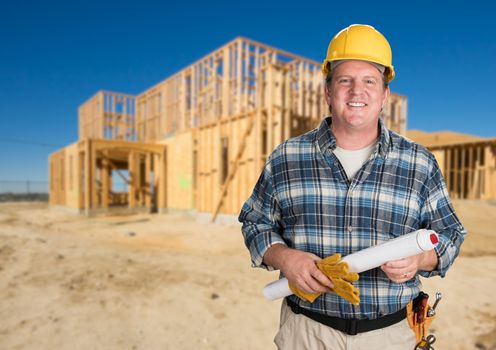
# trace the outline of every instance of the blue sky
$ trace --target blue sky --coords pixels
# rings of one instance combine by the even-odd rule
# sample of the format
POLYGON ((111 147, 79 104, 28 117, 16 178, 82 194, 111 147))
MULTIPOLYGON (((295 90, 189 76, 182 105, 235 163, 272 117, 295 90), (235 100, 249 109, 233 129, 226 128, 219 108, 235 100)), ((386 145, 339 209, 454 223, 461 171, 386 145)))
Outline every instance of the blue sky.
POLYGON ((392 91, 405 95, 409 98, 408 128, 429 131, 448 130, 488 137, 496 137, 496 117, 492 103, 496 97, 496 33, 493 16, 495 7, 490 1, 368 1, 286 2, 268 1, 186 1, 182 2, 120 1, 19 1, 3 3, 0 13, 0 180, 43 181, 48 178, 47 161, 49 153, 78 140, 77 107, 100 89, 138 94, 236 37, 244 36, 320 62, 324 58, 329 41, 336 32, 352 23, 372 24, 387 37, 392 47, 396 77, 391 86, 392 91))

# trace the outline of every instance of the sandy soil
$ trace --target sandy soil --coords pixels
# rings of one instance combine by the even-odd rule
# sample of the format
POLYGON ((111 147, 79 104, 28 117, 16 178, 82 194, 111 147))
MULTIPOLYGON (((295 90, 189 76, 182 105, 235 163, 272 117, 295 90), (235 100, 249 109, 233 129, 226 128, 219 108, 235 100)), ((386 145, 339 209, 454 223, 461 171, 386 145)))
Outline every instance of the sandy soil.
MULTIPOLYGON (((271 349, 275 349, 272 340, 278 326, 279 302, 265 301, 260 291, 265 284, 277 278, 277 273, 252 268, 238 227, 198 222, 187 214, 109 216, 90 219, 35 203, 1 203, 0 211, 0 349, 271 349)), ((432 295, 441 290, 443 298, 438 307, 438 317, 432 326, 437 339, 436 349, 496 349, 496 303, 492 295, 496 285, 496 202, 455 202, 458 213, 470 231, 459 258, 446 277, 424 280, 425 290, 432 295)))

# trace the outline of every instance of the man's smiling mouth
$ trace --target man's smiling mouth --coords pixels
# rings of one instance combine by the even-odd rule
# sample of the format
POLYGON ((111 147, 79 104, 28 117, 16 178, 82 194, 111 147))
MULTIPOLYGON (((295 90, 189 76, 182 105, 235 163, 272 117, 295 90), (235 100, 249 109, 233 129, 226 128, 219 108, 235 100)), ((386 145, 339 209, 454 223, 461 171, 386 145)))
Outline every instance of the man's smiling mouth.
POLYGON ((352 107, 362 107, 367 106, 367 104, 359 102, 349 102, 346 104, 352 107))

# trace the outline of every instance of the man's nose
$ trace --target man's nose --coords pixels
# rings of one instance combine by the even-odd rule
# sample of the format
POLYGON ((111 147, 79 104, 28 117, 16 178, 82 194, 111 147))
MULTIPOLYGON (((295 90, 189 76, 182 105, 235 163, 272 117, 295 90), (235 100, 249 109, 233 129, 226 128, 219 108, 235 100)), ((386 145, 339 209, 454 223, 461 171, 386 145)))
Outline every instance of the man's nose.
POLYGON ((363 83, 357 81, 353 81, 350 87, 350 92, 355 95, 363 93, 363 92, 365 88, 363 83))

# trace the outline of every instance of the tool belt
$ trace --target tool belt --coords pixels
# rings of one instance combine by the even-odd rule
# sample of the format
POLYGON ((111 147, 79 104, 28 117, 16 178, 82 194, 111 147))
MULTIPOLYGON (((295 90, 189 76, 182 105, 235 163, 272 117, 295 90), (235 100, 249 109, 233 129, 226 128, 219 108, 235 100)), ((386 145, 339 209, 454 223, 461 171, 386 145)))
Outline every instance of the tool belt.
POLYGON ((429 317, 429 311, 431 308, 427 302, 429 296, 421 291, 418 296, 407 305, 406 309, 408 324, 415 334, 417 343, 426 338, 426 335, 431 324, 435 317, 435 314, 429 317))
POLYGON ((295 314, 301 314, 315 321, 337 330, 345 333, 349 335, 356 335, 356 334, 370 331, 387 327, 404 320, 407 315, 407 308, 404 308, 394 313, 372 320, 345 319, 329 316, 302 308, 299 305, 288 298, 285 299, 287 304, 295 314))

